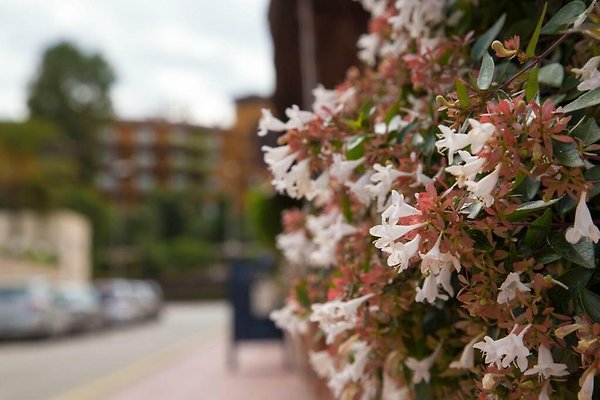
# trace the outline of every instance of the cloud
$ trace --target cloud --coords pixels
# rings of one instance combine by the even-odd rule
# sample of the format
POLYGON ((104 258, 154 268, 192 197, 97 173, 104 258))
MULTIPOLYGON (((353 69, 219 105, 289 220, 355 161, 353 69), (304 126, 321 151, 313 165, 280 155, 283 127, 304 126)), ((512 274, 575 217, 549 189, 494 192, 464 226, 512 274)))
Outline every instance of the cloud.
POLYGON ((233 97, 253 93, 267 96, 272 91, 274 79, 272 52, 266 17, 268 0, 171 0, 167 1, 117 0, 90 1, 86 0, 3 0, 0 4, 0 31, 7 40, 0 43, 0 56, 4 61, 0 71, 0 88, 2 95, 0 102, 0 116, 14 118, 24 115, 26 86, 34 71, 44 48, 55 41, 66 38, 89 50, 101 51, 115 69, 118 79, 113 92, 113 98, 118 114, 129 119, 154 116, 187 117, 193 122, 203 124, 230 124, 233 119, 233 97))

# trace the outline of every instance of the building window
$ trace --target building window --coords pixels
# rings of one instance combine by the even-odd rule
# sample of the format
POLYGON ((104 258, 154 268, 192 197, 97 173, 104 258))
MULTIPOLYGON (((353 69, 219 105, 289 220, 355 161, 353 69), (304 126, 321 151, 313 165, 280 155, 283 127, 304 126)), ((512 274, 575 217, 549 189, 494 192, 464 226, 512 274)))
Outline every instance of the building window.
POLYGON ((156 163, 156 158, 154 154, 152 152, 148 151, 139 151, 135 153, 135 162, 138 167, 145 168, 152 168, 156 163))
POLYGON ((146 192, 150 191, 154 189, 156 185, 156 182, 153 176, 149 174, 139 174, 135 179, 135 183, 136 187, 139 191, 146 192))
POLYGON ((169 182, 171 187, 172 188, 176 190, 183 190, 187 188, 189 184, 189 179, 187 175, 185 174, 176 174, 172 175, 169 182))
POLYGON ((180 128, 174 128, 170 133, 169 138, 172 145, 176 145, 178 146, 183 145, 185 144, 187 140, 188 132, 180 128))
POLYGON ((144 126, 136 129, 134 133, 135 143, 139 145, 153 145, 156 141, 156 131, 150 127, 144 126))

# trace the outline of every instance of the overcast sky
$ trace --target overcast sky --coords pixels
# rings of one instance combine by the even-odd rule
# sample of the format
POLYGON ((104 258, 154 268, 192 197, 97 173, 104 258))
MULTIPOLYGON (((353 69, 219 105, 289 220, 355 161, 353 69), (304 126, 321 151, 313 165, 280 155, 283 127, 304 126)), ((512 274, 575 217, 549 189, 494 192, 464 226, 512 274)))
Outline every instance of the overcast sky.
POLYGON ((232 99, 237 96, 252 94, 269 95, 273 89, 274 75, 272 63, 272 51, 267 20, 268 0, 0 0, 0 118, 18 119, 26 116, 26 86, 39 63, 42 51, 47 46, 61 39, 70 39, 87 50, 100 51, 116 71, 117 79, 112 95, 117 115, 130 118, 161 116, 203 124, 227 124, 233 122, 234 114, 232 99))

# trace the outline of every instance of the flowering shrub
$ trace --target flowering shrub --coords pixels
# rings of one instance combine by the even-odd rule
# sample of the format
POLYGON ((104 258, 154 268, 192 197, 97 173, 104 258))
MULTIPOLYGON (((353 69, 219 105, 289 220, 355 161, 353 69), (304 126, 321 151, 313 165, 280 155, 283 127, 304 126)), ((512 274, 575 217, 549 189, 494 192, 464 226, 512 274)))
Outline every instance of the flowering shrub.
POLYGON ((282 132, 279 148, 263 148, 276 190, 307 202, 303 210, 288 210, 283 217, 285 232, 277 238, 279 247, 298 276, 285 308, 272 314, 276 323, 293 334, 309 337, 311 364, 337 399, 592 399, 595 378, 600 372, 600 296, 596 249, 600 234, 595 222, 600 204, 599 126, 600 80, 599 14, 593 2, 516 2, 461 0, 362 0, 364 7, 372 13, 370 32, 359 40, 359 55, 368 67, 362 72, 351 68, 344 83, 334 90, 317 87, 312 112, 288 108, 286 123, 264 110, 259 133, 282 132), (489 21, 489 29, 478 32, 481 22, 489 21))

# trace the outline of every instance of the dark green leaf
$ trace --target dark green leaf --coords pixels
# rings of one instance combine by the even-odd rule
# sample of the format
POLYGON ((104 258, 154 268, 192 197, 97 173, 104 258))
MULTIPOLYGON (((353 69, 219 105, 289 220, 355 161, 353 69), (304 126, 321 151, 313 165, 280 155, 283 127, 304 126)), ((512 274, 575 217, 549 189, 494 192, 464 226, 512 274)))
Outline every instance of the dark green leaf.
POLYGON ((533 101, 539 90, 538 74, 539 70, 537 66, 529 71, 527 80, 525 96, 528 101, 533 101))
POLYGON ((569 261, 587 268, 595 269, 595 258, 593 242, 584 239, 579 241, 577 244, 572 244, 566 241, 564 232, 557 232, 549 236, 548 241, 551 247, 564 258, 569 261))
POLYGON ((600 104, 600 88, 597 88, 584 94, 579 97, 575 100, 562 108, 563 113, 567 113, 600 104))
POLYGON ((492 82, 494 74, 495 65, 493 59, 487 50, 484 50, 482 62, 477 80, 477 85, 479 89, 483 90, 487 90, 490 86, 492 82))
POLYGON ((357 136, 349 140, 347 144, 347 148, 345 154, 346 160, 355 160, 361 158, 364 154, 364 142, 366 138, 365 134, 360 136, 357 136))
POLYGON ((572 1, 560 9, 544 26, 541 31, 542 34, 552 34, 557 32, 565 25, 573 23, 577 18, 580 14, 584 12, 586 8, 585 4, 581 1, 572 1))
POLYGON ((400 101, 396 101, 392 106, 386 113, 385 120, 386 125, 390 125, 389 124, 393 117, 397 115, 399 111, 400 105, 400 101))
POLYGON ((572 210, 577 204, 577 202, 567 195, 564 195, 557 204, 556 208, 559 214, 563 215, 572 210))
POLYGON ((300 283, 295 286, 295 290, 297 299, 300 304, 304 307, 306 308, 310 308, 311 304, 310 305, 310 300, 308 295, 307 284, 306 280, 302 280, 300 283))
POLYGON ((552 87, 556 88, 560 88, 562 84, 564 77, 564 69, 562 65, 558 63, 552 63, 540 68, 538 75, 538 79, 539 83, 552 87))
POLYGON ((591 181, 600 181, 600 166, 595 166, 585 171, 584 177, 585 175, 586 180, 591 181))
POLYGON ((537 211, 540 211, 548 207, 557 202, 560 199, 552 199, 554 200, 546 201, 540 200, 528 202, 523 204, 519 207, 511 214, 507 217, 509 221, 516 221, 528 215, 537 211))
POLYGON ((594 118, 590 118, 584 123, 579 124, 571 131, 571 135, 580 139, 581 139, 584 145, 587 146, 596 142, 600 139, 600 128, 594 118))
POLYGON ((541 14, 538 20, 538 22, 526 49, 526 55, 529 59, 534 56, 539 37, 543 22, 546 12, 547 7, 547 3, 545 3, 541 14))
POLYGON ((565 284, 569 288, 569 292, 574 295, 579 292, 580 288, 585 288, 590 280, 594 273, 594 270, 588 268, 578 267, 574 267, 569 270, 565 273, 557 278, 557 280, 565 284))
POLYGON ((580 293, 582 305, 585 311, 590 317, 594 322, 600 322, 600 296, 588 289, 583 288, 580 293))
POLYGON ((464 107, 469 107, 471 103, 470 104, 470 99, 468 91, 466 84, 462 81, 457 79, 455 82, 455 86, 456 88, 457 94, 460 104, 464 107))
POLYGON ((425 382, 421 382, 415 385, 416 398, 420 400, 432 400, 434 399, 432 389, 430 384, 425 382))
POLYGON ((503 14, 497 21, 493 26, 480 36, 473 46, 471 52, 471 57, 475 60, 479 60, 483 57, 483 53, 487 50, 494 39, 496 38, 503 26, 506 18, 506 14, 503 14))
POLYGON ((537 258, 537 261, 542 264, 547 264, 558 260, 562 258, 559 254, 552 252, 544 252, 541 256, 537 258))
POLYGON ((584 165, 583 159, 581 158, 580 153, 576 145, 572 143, 566 143, 552 140, 554 155, 561 165, 569 167, 583 167, 584 165))
POLYGON ((552 216, 553 216, 552 210, 548 207, 542 215, 534 221, 528 229, 525 236, 525 243, 528 247, 532 248, 537 248, 542 246, 546 243, 546 239, 551 229, 552 216))

